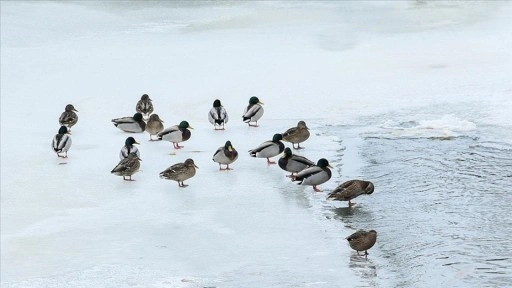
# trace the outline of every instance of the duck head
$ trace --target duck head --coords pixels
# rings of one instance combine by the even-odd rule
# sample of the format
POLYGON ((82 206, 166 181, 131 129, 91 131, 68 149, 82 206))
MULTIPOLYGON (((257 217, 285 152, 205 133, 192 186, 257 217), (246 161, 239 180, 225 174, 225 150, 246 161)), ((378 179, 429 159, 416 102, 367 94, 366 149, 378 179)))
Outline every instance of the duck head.
POLYGON ((141 97, 141 100, 146 101, 151 101, 151 100, 147 94, 143 94, 141 97))
POLYGON ((133 117, 134 120, 138 122, 143 120, 143 117, 141 113, 135 113, 133 117))
POLYGON ((188 129, 193 129, 189 124, 187 121, 181 121, 179 125, 177 126, 181 129, 185 129, 190 128, 188 129))
POLYGON ((164 123, 164 121, 163 121, 159 118, 158 114, 151 114, 148 121, 158 121, 164 123))
POLYGON ((333 168, 329 163, 327 159, 323 158, 322 158, 318 160, 317 165, 319 167, 323 168, 330 167, 328 168, 333 168))
POLYGON ((72 112, 70 111, 78 112, 74 107, 72 104, 68 104, 67 106, 66 104, 65 111, 68 112, 72 112))
POLYGON ((282 134, 277 133, 277 134, 274 135, 272 141, 272 142, 276 142, 276 143, 280 141, 281 139, 282 141, 282 134))
POLYGON ((254 96, 253 96, 249 99, 249 104, 251 105, 258 104, 262 104, 264 103, 260 101, 258 97, 254 96))
POLYGON ((65 126, 61 126, 58 131, 58 134, 69 134, 68 132, 68 128, 65 126))
POLYGON ((309 129, 306 124, 305 121, 299 121, 297 125, 297 127, 302 129, 306 129, 310 130, 309 129))
POLYGON ((372 182, 369 182, 367 187, 365 189, 365 194, 369 194, 368 195, 373 193, 374 191, 374 186, 372 182))
POLYGON ((224 148, 231 152, 233 151, 232 143, 229 141, 228 140, 225 144, 224 148))
POLYGON ((213 107, 217 108, 220 107, 221 107, 221 101, 217 99, 213 102, 213 107))
POLYGON ((125 145, 128 146, 132 146, 134 144, 140 144, 132 137, 128 137, 125 141, 125 145))
POLYGON ((292 156, 292 152, 290 148, 287 147, 287 149, 286 147, 283 153, 283 156, 280 158, 287 158, 291 156, 292 156))
POLYGON ((184 166, 190 167, 194 167, 198 169, 198 168, 195 164, 193 160, 189 158, 190 159, 186 159, 184 163, 186 165, 184 166))

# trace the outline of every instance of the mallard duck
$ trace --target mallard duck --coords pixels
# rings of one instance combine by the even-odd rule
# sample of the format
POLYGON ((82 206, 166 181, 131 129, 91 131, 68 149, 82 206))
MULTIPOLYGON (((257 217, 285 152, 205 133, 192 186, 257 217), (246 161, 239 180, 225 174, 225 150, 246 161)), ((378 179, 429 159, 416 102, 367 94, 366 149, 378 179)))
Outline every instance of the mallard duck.
POLYGON ((173 180, 178 182, 179 187, 184 187, 189 186, 184 184, 184 181, 192 177, 196 174, 196 169, 197 167, 192 159, 188 159, 183 163, 178 163, 171 166, 165 170, 160 173, 160 178, 168 180, 173 180))
POLYGON ((179 124, 165 129, 157 134, 157 140, 163 140, 167 141, 172 142, 175 149, 180 149, 184 147, 179 145, 180 141, 181 142, 187 141, 191 136, 191 132, 187 128, 193 129, 187 121, 183 121, 179 124))
POLYGON ((377 231, 373 230, 368 231, 360 230, 345 238, 348 240, 349 244, 352 249, 356 250, 357 254, 360 255, 358 251, 365 251, 365 256, 369 255, 367 251, 368 250, 372 247, 373 247, 376 242, 377 236, 377 231))
POLYGON ((266 141, 261 144, 257 147, 248 151, 251 157, 262 158, 267 158, 267 164, 274 164, 277 163, 272 161, 268 158, 278 155, 284 151, 284 144, 279 140, 282 140, 282 134, 274 134, 272 141, 266 141))
POLYGON ((360 180, 350 180, 341 184, 336 188, 328 195, 327 199, 333 200, 344 201, 349 201, 349 207, 356 203, 351 203, 351 200, 363 194, 372 194, 374 191, 374 186, 372 182, 360 180))
POLYGON ((260 105, 264 104, 258 99, 259 98, 254 96, 250 98, 249 103, 244 112, 243 119, 243 121, 249 124, 249 126, 256 127, 258 127, 257 121, 261 118, 264 112, 264 108, 260 105), (255 125, 250 123, 255 122, 255 125))
POLYGON ((213 107, 210 110, 208 116, 209 122, 213 125, 215 130, 224 130, 224 124, 228 123, 229 118, 226 110, 221 104, 220 100, 216 99, 213 103, 213 107))
POLYGON ((155 135, 156 135, 164 129, 163 123, 165 122, 159 118, 158 114, 152 114, 149 118, 149 119, 146 125, 146 129, 145 129, 150 135, 150 141, 154 141, 152 136, 155 135))
POLYGON ((141 113, 138 112, 133 115, 133 117, 124 117, 113 119, 112 120, 112 121, 116 127, 125 132, 137 133, 144 132, 145 130, 146 124, 143 120, 143 117, 141 113))
POLYGON ((312 185, 315 192, 322 192, 316 186, 327 182, 331 178, 332 174, 329 168, 333 168, 325 158, 318 159, 317 165, 312 166, 301 171, 292 177, 292 181, 301 181, 297 184, 302 185, 312 185))
POLYGON ((125 140, 125 144, 120 151, 119 156, 119 157, 121 160, 128 157, 130 155, 128 154, 135 153, 140 159, 140 153, 138 149, 134 144, 139 144, 133 137, 129 137, 125 140))
POLYGON ((129 154, 127 158, 122 159, 114 168, 111 172, 113 174, 119 176, 123 176, 123 180, 128 181, 136 181, 130 177, 138 171, 140 167, 140 163, 141 159, 138 157, 136 153, 133 152, 129 154), (129 177, 128 179, 125 177, 129 177))
POLYGON ((65 126, 67 127, 69 131, 71 131, 71 127, 75 125, 76 124, 78 120, 78 115, 74 112, 78 112, 74 107, 72 104, 68 104, 67 106, 66 104, 65 110, 61 115, 59 118, 59 122, 61 126, 65 126))
POLYGON ((68 128, 65 126, 61 126, 59 130, 58 129, 58 134, 55 135, 52 142, 52 147, 55 152, 56 152, 58 157, 67 158, 67 152, 71 146, 72 142, 72 140, 69 134, 68 128), (64 156, 59 154, 64 153, 64 156))
POLYGON ((137 102, 136 107, 136 112, 138 112, 140 113, 147 118, 153 111, 153 106, 152 101, 147 94, 143 94, 141 97, 141 99, 137 102))
POLYGON ((219 170, 231 170, 231 168, 229 168, 229 164, 233 163, 238 157, 238 153, 233 147, 230 141, 227 141, 224 146, 218 148, 216 152, 214 153, 213 158, 212 160, 217 163, 219 163, 219 170), (222 165, 227 165, 227 167, 222 169, 222 165))
POLYGON ((300 147, 300 143, 303 142, 309 138, 310 134, 309 129, 304 121, 299 121, 296 127, 289 128, 287 131, 282 134, 283 136, 283 141, 289 142, 292 143, 292 147, 295 149, 301 149, 304 147, 300 147), (297 144, 297 148, 295 148, 295 144, 297 144))
POLYGON ((315 165, 315 163, 308 159, 302 156, 292 154, 291 148, 286 147, 284 151, 283 155, 278 161, 279 167, 286 171, 293 173, 286 177, 290 177, 294 176, 294 173, 297 173, 311 166, 315 165))

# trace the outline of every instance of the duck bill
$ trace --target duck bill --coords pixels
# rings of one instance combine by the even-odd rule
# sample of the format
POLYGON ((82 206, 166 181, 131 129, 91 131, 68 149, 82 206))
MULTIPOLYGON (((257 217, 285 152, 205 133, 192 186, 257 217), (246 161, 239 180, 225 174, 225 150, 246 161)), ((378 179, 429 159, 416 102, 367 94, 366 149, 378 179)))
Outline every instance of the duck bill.
POLYGON ((330 164, 328 165, 326 166, 333 169, 333 168, 330 164))
POLYGON ((229 146, 228 149, 229 152, 232 152, 233 150, 231 146, 229 146))
POLYGON ((190 126, 187 128, 191 129, 195 129, 193 127, 190 126))
POLYGON ((198 169, 200 168, 198 166, 194 164, 194 167, 198 169))
POLYGON ((264 105, 264 103, 260 101, 259 100, 258 104, 264 105))
POLYGON ((72 110, 75 112, 80 112, 78 110, 74 109, 72 110))

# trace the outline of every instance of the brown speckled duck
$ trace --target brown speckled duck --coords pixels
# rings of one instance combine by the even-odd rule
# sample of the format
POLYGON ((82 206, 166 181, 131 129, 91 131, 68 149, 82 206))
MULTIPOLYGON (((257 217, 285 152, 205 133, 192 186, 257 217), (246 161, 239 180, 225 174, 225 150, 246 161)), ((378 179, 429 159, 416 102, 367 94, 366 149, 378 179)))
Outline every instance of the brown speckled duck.
POLYGON ((359 251, 365 251, 365 256, 369 255, 367 251, 368 250, 372 247, 373 247, 376 242, 377 236, 377 232, 374 230, 367 231, 361 230, 359 230, 346 238, 349 243, 350 247, 355 250, 359 256, 359 251))
POLYGON ((160 173, 160 178, 168 180, 173 180, 178 182, 179 187, 184 187, 189 186, 182 183, 186 180, 192 177, 196 174, 196 168, 199 168, 195 164, 193 160, 189 158, 190 159, 186 159, 184 163, 178 163, 171 166, 165 170, 160 173))
POLYGON ((65 126, 67 127, 69 132, 71 132, 71 127, 75 125, 76 124, 78 120, 78 115, 74 112, 78 112, 74 107, 72 104, 68 104, 67 106, 66 104, 65 110, 61 115, 59 118, 59 122, 61 126, 65 126))
POLYGON ((299 121, 296 127, 289 128, 287 131, 282 134, 283 136, 283 141, 292 143, 292 147, 295 149, 303 149, 303 147, 300 147, 300 144, 308 139, 310 135, 309 129, 304 121, 299 121), (297 144, 297 148, 295 148, 295 144, 297 144))
POLYGON ((350 180, 341 184, 330 193, 327 197, 327 199, 341 201, 349 201, 349 207, 356 203, 351 203, 351 200, 361 195, 366 194, 372 194, 374 191, 374 187, 373 183, 369 181, 359 180, 350 180))
POLYGON ((149 133, 150 135, 150 141, 154 141, 153 136, 154 135, 156 135, 164 129, 163 125, 164 121, 160 119, 158 114, 151 114, 148 121, 146 124, 145 131, 149 133))
POLYGON ((113 174, 119 176, 123 176, 123 180, 128 181, 136 181, 130 177, 134 174, 139 171, 141 158, 139 158, 135 152, 133 152, 129 154, 127 158, 122 159, 118 164, 111 172, 113 174), (125 177, 129 177, 128 179, 125 177))
POLYGON ((143 94, 141 97, 141 99, 137 102, 136 107, 136 112, 140 113, 147 119, 151 113, 152 113, 154 108, 153 107, 152 101, 148 95, 147 94, 143 94))

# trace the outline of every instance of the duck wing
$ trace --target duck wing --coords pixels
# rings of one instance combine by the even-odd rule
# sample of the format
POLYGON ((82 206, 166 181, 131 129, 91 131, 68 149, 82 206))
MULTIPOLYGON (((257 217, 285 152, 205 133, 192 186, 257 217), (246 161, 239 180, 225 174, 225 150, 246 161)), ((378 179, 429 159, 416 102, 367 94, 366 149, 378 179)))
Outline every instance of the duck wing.
POLYGON ((254 155, 259 152, 274 145, 276 145, 277 144, 271 141, 265 141, 257 147, 253 149, 249 150, 249 152, 251 155, 251 157, 254 153, 254 155))

